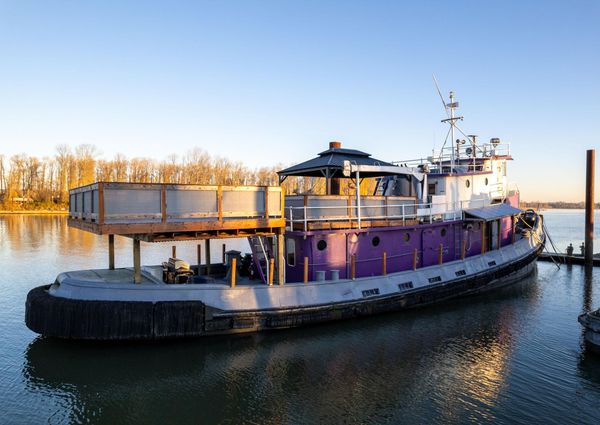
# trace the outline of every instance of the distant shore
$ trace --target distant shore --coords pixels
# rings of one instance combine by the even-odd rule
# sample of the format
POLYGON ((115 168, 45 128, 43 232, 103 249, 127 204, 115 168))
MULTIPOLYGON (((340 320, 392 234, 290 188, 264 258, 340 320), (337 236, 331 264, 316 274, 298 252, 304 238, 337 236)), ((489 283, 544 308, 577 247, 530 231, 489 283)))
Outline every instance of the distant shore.
POLYGON ((65 210, 50 210, 42 209, 40 210, 0 210, 0 215, 67 215, 69 211, 65 210))

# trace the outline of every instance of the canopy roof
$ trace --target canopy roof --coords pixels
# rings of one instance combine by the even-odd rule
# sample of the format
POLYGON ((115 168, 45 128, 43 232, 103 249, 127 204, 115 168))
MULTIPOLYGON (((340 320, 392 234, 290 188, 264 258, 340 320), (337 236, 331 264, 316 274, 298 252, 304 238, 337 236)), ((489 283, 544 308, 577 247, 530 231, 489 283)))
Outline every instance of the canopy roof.
POLYGON ((465 210, 465 214, 473 217, 487 221, 493 220, 504 217, 518 214, 523 211, 507 204, 501 203, 503 204, 497 204, 482 208, 471 209, 465 210))
MULTIPOLYGON (((357 150, 338 147, 330 147, 329 149, 318 154, 318 157, 311 159, 278 172, 280 179, 290 176, 329 177, 344 177, 342 173, 344 165, 344 161, 349 161, 353 164, 358 165, 385 166, 396 167, 392 164, 378 159, 372 158, 370 154, 357 150)), ((385 175, 397 174, 388 172, 376 171, 366 171, 361 173, 361 177, 375 177, 385 175)))

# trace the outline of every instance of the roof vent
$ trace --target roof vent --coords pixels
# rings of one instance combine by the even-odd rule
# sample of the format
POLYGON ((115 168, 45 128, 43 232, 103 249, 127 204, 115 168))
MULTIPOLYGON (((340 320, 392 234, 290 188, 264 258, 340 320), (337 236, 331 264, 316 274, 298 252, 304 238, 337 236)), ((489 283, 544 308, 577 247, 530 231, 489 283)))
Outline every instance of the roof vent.
POLYGON ((332 149, 340 149, 342 145, 342 143, 338 141, 331 141, 329 144, 329 148, 332 149))

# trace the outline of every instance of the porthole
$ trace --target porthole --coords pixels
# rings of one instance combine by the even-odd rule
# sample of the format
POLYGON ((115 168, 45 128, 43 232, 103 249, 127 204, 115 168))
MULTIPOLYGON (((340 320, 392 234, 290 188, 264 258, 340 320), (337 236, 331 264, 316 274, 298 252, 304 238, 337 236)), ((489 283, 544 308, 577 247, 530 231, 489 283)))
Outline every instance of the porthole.
POLYGON ((376 237, 373 237, 372 241, 372 245, 375 247, 379 245, 380 243, 380 238, 378 236, 374 236, 376 237))
POLYGON ((486 186, 487 186, 489 182, 488 181, 488 177, 487 179, 486 177, 484 182, 486 186))
POLYGON ((441 236, 444 237, 446 236, 447 230, 444 228, 442 228, 440 232, 441 236))
POLYGON ((409 233, 405 233, 404 236, 404 240, 405 242, 409 242, 410 240, 410 235, 409 233))
POLYGON ((327 246, 327 242, 325 240, 321 240, 317 243, 317 247, 319 251, 321 251, 325 250, 327 246))
POLYGON ((470 180, 466 180, 465 184, 468 189, 470 186, 470 180))

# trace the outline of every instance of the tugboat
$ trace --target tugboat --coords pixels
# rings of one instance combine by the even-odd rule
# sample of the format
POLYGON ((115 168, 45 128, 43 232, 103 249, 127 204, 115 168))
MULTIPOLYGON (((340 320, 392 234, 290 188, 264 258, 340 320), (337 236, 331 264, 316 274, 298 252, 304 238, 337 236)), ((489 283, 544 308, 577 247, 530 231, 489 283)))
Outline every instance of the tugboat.
POLYGON ((48 336, 72 339, 109 340, 155 339, 241 333, 296 327, 417 307, 494 289, 520 280, 532 272, 545 240, 541 215, 519 209, 519 192, 507 182, 507 164, 511 159, 510 146, 493 137, 489 143, 478 144, 475 136, 464 134, 457 125, 455 98, 451 91, 444 121, 450 125, 446 142, 441 150, 426 158, 410 161, 388 162, 372 158, 367 152, 344 148, 336 141, 318 156, 279 172, 280 185, 268 187, 114 183, 102 182, 70 190, 68 225, 109 238, 109 269, 61 272, 54 283, 32 289, 27 297, 25 322, 32 331, 48 336), (196 266, 175 257, 158 266, 140 266, 140 243, 204 239, 205 263, 201 263, 201 244, 196 266), (224 264, 210 265, 209 239, 248 237, 251 255, 242 259, 240 252, 228 252, 224 264), (134 267, 114 269, 114 234, 132 239, 134 267), (324 194, 314 194, 308 185, 286 196, 283 183, 299 176, 305 182, 324 182, 324 194))

